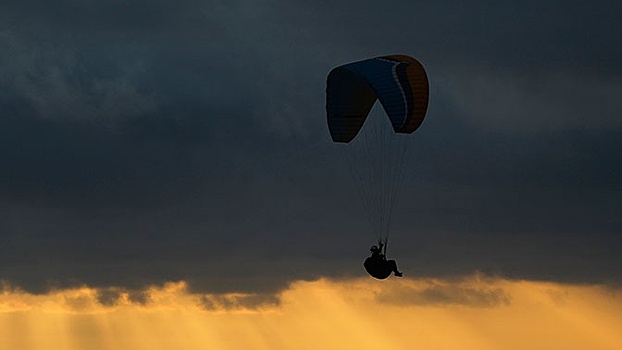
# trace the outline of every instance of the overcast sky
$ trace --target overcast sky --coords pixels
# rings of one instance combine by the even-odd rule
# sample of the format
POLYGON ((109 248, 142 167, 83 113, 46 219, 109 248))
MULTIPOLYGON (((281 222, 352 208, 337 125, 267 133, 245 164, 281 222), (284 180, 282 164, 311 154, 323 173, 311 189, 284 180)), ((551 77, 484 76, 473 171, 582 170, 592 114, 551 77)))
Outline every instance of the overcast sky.
POLYGON ((276 291, 292 280, 363 275, 362 263, 374 238, 348 172, 329 138, 324 108, 326 75, 335 66, 369 57, 398 53, 408 54, 420 60, 429 74, 431 94, 426 121, 412 136, 408 181, 394 215, 391 253, 407 276, 456 276, 477 271, 513 278, 619 285, 622 280, 622 78, 622 5, 617 1, 455 1, 203 1, 175 0, 81 1, 6 0, 0 9, 0 279, 32 292, 84 284, 96 287, 120 286, 132 288, 186 279, 192 288, 204 291, 276 291))

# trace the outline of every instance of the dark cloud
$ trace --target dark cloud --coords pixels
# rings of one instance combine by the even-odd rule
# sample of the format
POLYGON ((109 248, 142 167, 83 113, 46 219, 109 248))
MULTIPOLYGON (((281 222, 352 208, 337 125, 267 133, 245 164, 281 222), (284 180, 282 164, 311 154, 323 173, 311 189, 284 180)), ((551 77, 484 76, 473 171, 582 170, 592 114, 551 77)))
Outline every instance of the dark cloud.
POLYGON ((92 301, 90 297, 86 295, 79 295, 77 296, 64 296, 64 303, 71 311, 78 312, 84 311, 92 308, 92 301))
POLYGON ((126 300, 132 304, 145 305, 149 303, 150 299, 150 294, 148 290, 129 290, 122 288, 109 287, 107 288, 102 288, 97 290, 97 301, 104 306, 110 307, 118 305, 119 301, 123 298, 127 298, 126 300))
POLYGON ((273 307, 280 305, 280 299, 275 294, 251 294, 249 295, 204 295, 200 300, 200 305, 207 310, 212 311, 250 310, 273 307))
MULTIPOLYGON (((271 293, 292 281, 327 276, 354 276, 363 273, 360 263, 373 239, 352 182, 326 132, 324 104, 325 76, 332 66, 374 55, 401 52, 420 58, 429 73, 432 91, 428 117, 412 141, 408 180, 394 219, 391 251, 407 274, 425 276, 460 275, 479 271, 519 278, 618 283, 622 276, 620 222, 622 160, 619 95, 622 91, 622 50, 617 2, 596 2, 468 3, 357 2, 267 2, 235 1, 212 3, 148 1, 28 1, 5 1, 0 7, 0 163, 0 278, 38 293, 52 287, 88 285, 103 288, 118 286, 134 290, 172 280, 188 280, 193 291, 271 293)), ((116 296, 102 292, 100 303, 113 303, 116 296)))
POLYGON ((438 306, 461 306, 479 308, 490 308, 508 306, 511 302, 511 295, 506 291, 501 288, 484 288, 472 287, 443 282, 429 282, 427 286, 411 286, 405 285, 380 292, 375 298, 380 302, 399 305, 438 306))
POLYGON ((97 294, 97 301, 101 304, 105 306, 113 306, 117 305, 118 301, 121 296, 121 292, 117 290, 111 289, 107 289, 99 290, 97 294))

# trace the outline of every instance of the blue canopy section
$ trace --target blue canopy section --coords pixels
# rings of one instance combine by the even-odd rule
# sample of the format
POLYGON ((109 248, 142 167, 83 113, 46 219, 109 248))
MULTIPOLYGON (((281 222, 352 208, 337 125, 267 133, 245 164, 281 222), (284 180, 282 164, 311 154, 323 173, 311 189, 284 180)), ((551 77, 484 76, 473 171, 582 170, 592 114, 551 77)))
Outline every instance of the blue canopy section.
POLYGON ((348 64, 343 67, 365 77, 366 81, 374 91, 382 104, 393 125, 395 131, 398 132, 400 128, 404 123, 407 117, 407 102, 403 88, 409 89, 408 85, 403 87, 397 77, 397 66, 404 63, 377 58, 348 64))
POLYGON ((394 132, 405 133, 411 133, 417 129, 423 120, 427 107, 429 93, 427 76, 421 64, 413 58, 403 55, 394 55, 368 59, 339 66, 330 72, 327 79, 326 100, 327 120, 332 139, 336 142, 349 142, 357 135, 376 100, 380 101, 393 126, 394 132))

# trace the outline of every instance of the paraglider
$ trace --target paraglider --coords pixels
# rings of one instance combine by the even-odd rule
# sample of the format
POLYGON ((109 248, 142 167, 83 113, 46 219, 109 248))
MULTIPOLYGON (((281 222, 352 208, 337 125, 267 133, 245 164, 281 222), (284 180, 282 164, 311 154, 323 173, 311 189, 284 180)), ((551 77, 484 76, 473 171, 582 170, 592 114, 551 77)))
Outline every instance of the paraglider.
POLYGON ((386 257, 382 251, 383 247, 383 243, 380 243, 379 246, 374 245, 370 248, 371 256, 366 259, 364 263, 364 267, 370 275, 377 279, 385 279, 389 277, 393 273, 397 277, 401 277, 404 275, 398 270, 396 260, 387 260, 386 257))
POLYGON ((367 59, 339 66, 331 70, 327 77, 326 100, 327 124, 333 142, 346 145, 348 153, 344 160, 349 166, 355 182, 359 186, 378 245, 371 248, 372 256, 368 257, 364 264, 365 268, 369 274, 378 279, 386 279, 391 273, 401 277, 402 273, 398 271, 395 261, 386 259, 386 252, 390 229, 391 217, 405 179, 406 158, 409 148, 407 136, 417 130, 422 123, 427 110, 429 94, 429 87, 427 75, 421 63, 412 57, 404 55, 391 55, 367 59), (383 109, 373 108, 377 100, 383 109), (384 130, 387 126, 387 116, 392 130, 384 130), (361 132, 365 124, 368 131, 361 132), (379 112, 369 114, 371 110, 379 112))

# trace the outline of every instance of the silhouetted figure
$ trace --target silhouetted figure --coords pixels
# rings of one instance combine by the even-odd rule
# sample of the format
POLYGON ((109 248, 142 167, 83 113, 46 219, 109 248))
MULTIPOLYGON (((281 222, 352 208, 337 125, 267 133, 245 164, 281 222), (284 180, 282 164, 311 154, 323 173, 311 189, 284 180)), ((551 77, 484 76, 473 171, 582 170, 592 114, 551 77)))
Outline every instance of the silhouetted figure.
POLYGON ((370 248, 371 256, 366 259, 364 263, 364 266, 367 272, 373 277, 379 279, 385 279, 389 277, 393 272, 396 277, 401 277, 404 275, 398 271, 397 266, 395 260, 387 260, 385 256, 382 252, 383 245, 384 244, 380 243, 380 247, 375 246, 375 245, 370 248))

